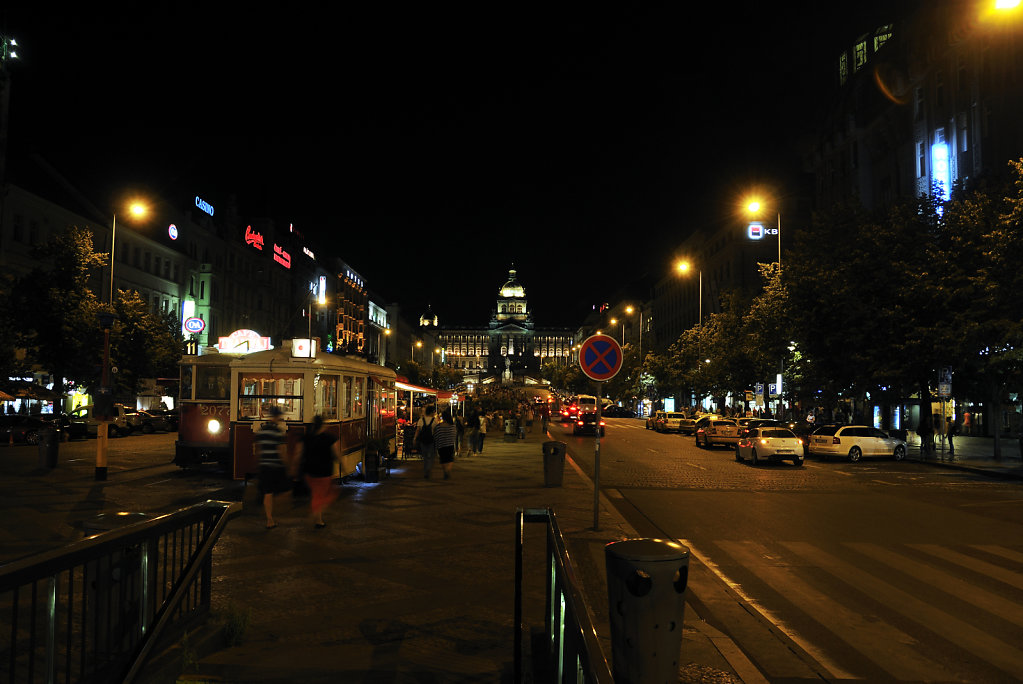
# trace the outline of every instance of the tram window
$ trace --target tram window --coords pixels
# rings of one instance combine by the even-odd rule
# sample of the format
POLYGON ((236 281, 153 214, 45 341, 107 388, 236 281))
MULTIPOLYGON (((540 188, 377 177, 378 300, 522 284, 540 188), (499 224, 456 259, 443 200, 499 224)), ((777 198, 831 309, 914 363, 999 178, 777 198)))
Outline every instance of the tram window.
POLYGON ((265 419, 269 416, 270 407, 275 405, 283 411, 285 419, 291 421, 307 420, 302 411, 303 383, 301 375, 273 375, 261 373, 244 374, 239 378, 240 391, 238 399, 238 414, 240 419, 265 419))
POLYGON ((192 388, 193 366, 189 365, 182 365, 180 371, 180 399, 185 400, 192 400, 192 388))
POLYGON ((366 379, 361 377, 355 377, 354 382, 352 412, 353 417, 360 418, 365 416, 364 389, 366 379))
POLYGON ((316 380, 315 404, 314 411, 326 419, 338 419, 338 382, 339 376, 331 375, 317 375, 316 380))
POLYGON ((346 419, 353 417, 352 411, 353 403, 352 399, 354 378, 353 376, 343 375, 341 401, 340 407, 341 409, 341 417, 346 419))
POLYGON ((230 371, 227 366, 198 366, 196 370, 196 399, 227 399, 230 371))

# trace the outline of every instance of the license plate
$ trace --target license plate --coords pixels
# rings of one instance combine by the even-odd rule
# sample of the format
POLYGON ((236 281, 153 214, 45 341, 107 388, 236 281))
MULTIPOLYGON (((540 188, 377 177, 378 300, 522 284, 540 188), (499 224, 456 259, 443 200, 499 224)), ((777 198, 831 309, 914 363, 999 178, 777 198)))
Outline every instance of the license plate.
POLYGON ((793 453, 793 449, 778 449, 777 448, 776 453, 781 454, 789 454, 793 453))

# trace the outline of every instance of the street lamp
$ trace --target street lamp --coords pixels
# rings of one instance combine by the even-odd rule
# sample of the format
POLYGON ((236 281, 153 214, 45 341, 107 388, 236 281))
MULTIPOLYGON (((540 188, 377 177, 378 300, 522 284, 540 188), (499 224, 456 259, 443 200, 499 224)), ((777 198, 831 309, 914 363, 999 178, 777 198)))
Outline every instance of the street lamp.
MULTIPOLYGON (((115 211, 113 214, 110 253, 110 276, 109 303, 113 306, 114 278, 114 266, 117 216, 115 211)), ((144 217, 148 212, 146 205, 139 201, 134 201, 129 206, 128 210, 130 215, 139 218, 144 217)))
MULTIPOLYGON (((621 323, 621 330, 622 344, 624 347, 625 341, 625 335, 624 331, 625 325, 624 319, 621 323)), ((609 323, 613 326, 618 324, 618 320, 615 318, 611 318, 609 323)))
MULTIPOLYGON (((699 277, 699 285, 698 283, 699 291, 698 295, 699 303, 699 324, 702 328, 702 269, 698 269, 699 277)), ((677 269, 680 273, 685 274, 692 270, 692 265, 687 261, 680 261, 677 265, 677 269)))
POLYGON ((422 341, 420 340, 416 340, 418 341, 415 341, 412 347, 412 357, 411 359, 413 363, 414 361, 414 352, 416 348, 422 348, 422 341))
MULTIPOLYGON (((780 275, 781 269, 781 217, 780 212, 777 215, 777 226, 776 224, 777 234, 778 262, 778 270, 780 275)), ((761 211, 762 205, 759 200, 753 199, 748 203, 746 208, 748 213, 753 216, 759 215, 761 211)))
POLYGON ((114 416, 113 393, 110 384, 110 331, 118 317, 112 310, 98 312, 97 317, 104 334, 104 347, 100 386, 93 403, 93 417, 99 421, 97 432, 97 450, 94 477, 95 481, 105 481, 107 477, 107 452, 109 432, 109 420, 114 416))

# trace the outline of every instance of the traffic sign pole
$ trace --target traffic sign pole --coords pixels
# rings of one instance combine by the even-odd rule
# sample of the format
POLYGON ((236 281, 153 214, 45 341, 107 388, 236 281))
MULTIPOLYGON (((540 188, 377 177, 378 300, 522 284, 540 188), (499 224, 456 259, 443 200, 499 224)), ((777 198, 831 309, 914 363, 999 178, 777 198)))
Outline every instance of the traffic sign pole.
POLYGON ((622 348, 613 337, 599 334, 588 338, 580 345, 579 356, 580 367, 585 375, 595 381, 597 401, 596 430, 594 464, 594 490, 593 529, 599 532, 599 500, 600 434, 601 430, 603 383, 616 375, 621 368, 623 360, 622 348))

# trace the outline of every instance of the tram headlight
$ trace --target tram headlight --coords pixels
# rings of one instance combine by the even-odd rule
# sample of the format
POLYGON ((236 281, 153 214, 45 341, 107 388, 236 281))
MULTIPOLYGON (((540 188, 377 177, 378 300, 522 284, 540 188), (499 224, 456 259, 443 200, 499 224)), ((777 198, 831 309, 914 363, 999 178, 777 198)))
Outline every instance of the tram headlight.
POLYGON ((215 419, 211 419, 207 424, 207 428, 209 433, 215 435, 219 433, 222 427, 220 421, 215 419))

